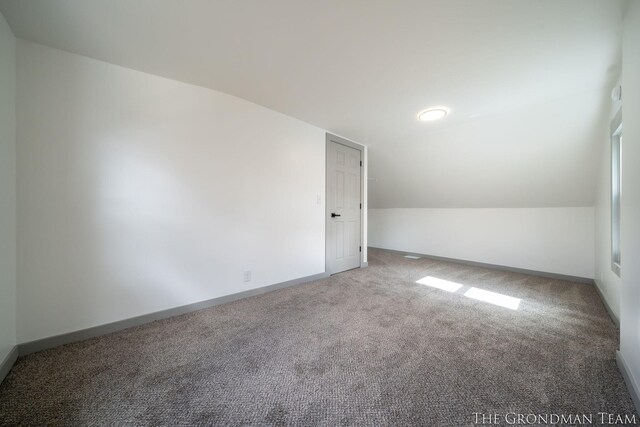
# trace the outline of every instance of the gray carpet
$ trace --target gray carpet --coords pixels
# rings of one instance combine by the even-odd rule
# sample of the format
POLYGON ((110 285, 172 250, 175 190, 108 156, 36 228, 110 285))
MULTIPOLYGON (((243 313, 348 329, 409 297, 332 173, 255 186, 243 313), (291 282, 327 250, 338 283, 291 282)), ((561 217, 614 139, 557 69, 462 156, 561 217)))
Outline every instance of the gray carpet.
POLYGON ((455 426, 474 425, 474 413, 595 414, 604 412, 637 416, 614 359, 619 335, 592 286, 424 259, 408 260, 397 254, 371 249, 368 269, 355 270, 321 280, 45 351, 20 358, 0 387, 0 425, 158 425, 177 426, 206 425, 400 425, 455 426), (471 286, 521 299, 517 311, 463 296, 471 286), (454 293, 414 283, 425 275, 465 285, 454 293))

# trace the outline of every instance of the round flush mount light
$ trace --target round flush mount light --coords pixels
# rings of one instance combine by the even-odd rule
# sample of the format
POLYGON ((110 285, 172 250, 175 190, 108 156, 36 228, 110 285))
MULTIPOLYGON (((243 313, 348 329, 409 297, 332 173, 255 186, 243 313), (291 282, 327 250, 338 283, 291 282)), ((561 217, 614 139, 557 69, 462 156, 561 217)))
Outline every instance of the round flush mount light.
POLYGON ((449 114, 449 109, 445 107, 433 107, 423 111, 418 114, 418 119, 422 121, 433 121, 438 120, 443 118, 449 114))

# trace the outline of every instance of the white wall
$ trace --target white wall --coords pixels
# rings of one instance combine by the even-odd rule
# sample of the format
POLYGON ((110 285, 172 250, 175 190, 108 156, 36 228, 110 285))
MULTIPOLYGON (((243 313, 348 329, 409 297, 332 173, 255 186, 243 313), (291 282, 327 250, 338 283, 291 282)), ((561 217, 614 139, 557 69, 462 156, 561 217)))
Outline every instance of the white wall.
MULTIPOLYGON (((423 127, 422 132, 397 138, 393 143, 370 146, 370 176, 379 180, 370 184, 370 207, 376 208, 508 208, 592 206, 595 192, 595 168, 598 163, 601 130, 602 100, 607 91, 599 87, 595 89, 587 88, 549 100, 489 114, 469 117, 466 122, 448 125, 446 118, 432 130, 431 123, 420 123, 423 127)), ((460 113, 456 110, 452 112, 452 118, 460 113)))
POLYGON ((18 177, 18 342, 24 342, 324 272, 325 131, 279 113, 215 91, 146 74, 19 40, 17 57, 18 177), (253 281, 243 283, 244 269, 253 270, 253 281))
POLYGON ((622 72, 623 102, 622 169, 621 224, 621 283, 620 328, 621 335, 620 350, 633 378, 636 393, 640 396, 640 220, 640 1, 630 2, 629 10, 625 18, 623 38, 623 68, 622 72))
POLYGON ((589 278, 593 278, 594 268, 594 209, 590 207, 550 208, 422 209, 369 209, 369 246, 377 247, 525 269, 589 278))
POLYGON ((15 325, 16 303, 16 178, 15 87, 15 63, 16 39, 3 17, 0 13, 0 361, 1 363, 16 344, 16 329, 15 325))

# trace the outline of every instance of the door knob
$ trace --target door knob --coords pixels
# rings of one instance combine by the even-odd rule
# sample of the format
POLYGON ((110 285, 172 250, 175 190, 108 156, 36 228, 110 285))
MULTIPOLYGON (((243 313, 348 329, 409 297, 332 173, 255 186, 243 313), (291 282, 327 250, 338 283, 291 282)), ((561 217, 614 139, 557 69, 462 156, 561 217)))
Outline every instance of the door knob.
POLYGON ((333 218, 342 216, 340 214, 332 213, 331 212, 331 217, 333 218))

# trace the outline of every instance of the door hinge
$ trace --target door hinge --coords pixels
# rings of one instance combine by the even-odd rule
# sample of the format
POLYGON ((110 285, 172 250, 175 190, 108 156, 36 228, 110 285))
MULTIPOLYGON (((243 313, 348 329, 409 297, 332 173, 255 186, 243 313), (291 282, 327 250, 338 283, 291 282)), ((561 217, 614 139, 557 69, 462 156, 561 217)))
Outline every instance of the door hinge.
POLYGON ((362 159, 360 162, 360 166, 362 167, 362 159))
POLYGON ((362 252, 362 248, 361 245, 359 248, 359 252, 362 252))
POLYGON ((362 203, 360 203, 360 209, 362 209, 362 203))

